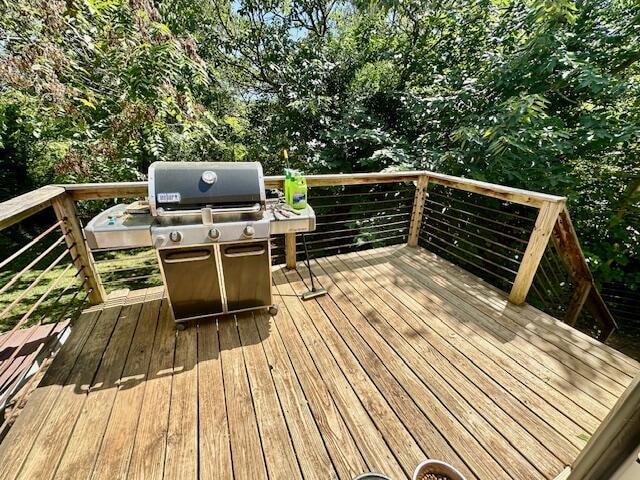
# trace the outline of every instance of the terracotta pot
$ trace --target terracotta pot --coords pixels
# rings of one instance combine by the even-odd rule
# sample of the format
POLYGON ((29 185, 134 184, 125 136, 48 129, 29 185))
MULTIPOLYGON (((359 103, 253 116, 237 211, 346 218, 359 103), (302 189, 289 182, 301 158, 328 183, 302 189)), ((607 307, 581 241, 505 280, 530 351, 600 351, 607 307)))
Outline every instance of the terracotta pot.
POLYGON ((452 480, 466 480, 464 476, 455 468, 447 463, 436 460, 426 460, 418 465, 415 470, 413 476, 413 480, 420 480, 422 476, 428 473, 439 474, 448 476, 452 480))

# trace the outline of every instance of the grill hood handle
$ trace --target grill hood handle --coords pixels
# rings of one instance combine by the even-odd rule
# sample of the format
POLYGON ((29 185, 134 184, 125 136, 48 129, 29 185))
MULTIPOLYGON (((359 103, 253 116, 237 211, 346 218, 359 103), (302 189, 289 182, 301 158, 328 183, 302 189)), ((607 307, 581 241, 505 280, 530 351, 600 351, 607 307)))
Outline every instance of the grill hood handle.
MULTIPOLYGON (((212 215, 231 213, 256 213, 260 212, 262 208, 259 203, 255 203, 253 206, 237 207, 208 208, 212 215)), ((202 209, 184 210, 166 210, 163 208, 156 209, 157 215, 167 217, 173 216, 196 215, 202 213, 202 209)))

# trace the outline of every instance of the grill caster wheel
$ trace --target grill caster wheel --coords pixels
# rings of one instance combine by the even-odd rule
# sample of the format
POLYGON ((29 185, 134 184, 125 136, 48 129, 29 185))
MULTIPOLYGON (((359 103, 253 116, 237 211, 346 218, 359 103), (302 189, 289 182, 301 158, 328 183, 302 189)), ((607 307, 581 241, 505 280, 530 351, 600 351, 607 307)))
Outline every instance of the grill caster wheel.
POLYGON ((277 315, 278 311, 278 306, 274 305, 273 305, 268 308, 269 315, 273 316, 277 315))
POLYGON ((182 323, 176 323, 176 330, 180 331, 184 331, 186 328, 186 324, 182 323))

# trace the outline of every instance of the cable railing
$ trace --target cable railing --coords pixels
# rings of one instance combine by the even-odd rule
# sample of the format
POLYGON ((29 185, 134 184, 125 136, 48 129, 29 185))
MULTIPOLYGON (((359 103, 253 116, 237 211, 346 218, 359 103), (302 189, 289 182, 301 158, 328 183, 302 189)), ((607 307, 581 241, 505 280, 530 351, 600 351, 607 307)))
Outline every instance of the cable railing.
MULTIPOLYGON (((0 263, 0 413, 4 410, 6 402, 27 383, 31 362, 40 362, 59 347, 59 341, 65 334, 70 323, 91 300, 93 290, 89 280, 90 270, 84 267, 89 263, 80 258, 83 249, 77 245, 85 240, 74 236, 72 226, 74 220, 57 204, 60 191, 45 186, 44 192, 39 190, 22 197, 22 209, 3 203, 0 212, 0 226, 3 230, 0 248, 5 256, 0 263), (25 216, 25 211, 30 212, 31 216, 25 216)), ((4 423, 0 414, 0 436, 8 427, 9 417, 4 423)))
MULTIPOLYGON (((400 183, 319 187, 312 189, 309 200, 316 214, 316 231, 304 233, 309 255, 313 258, 390 245, 397 243, 405 243, 407 239, 415 188, 412 182, 400 183), (342 198, 348 201, 341 202, 342 198)), ((286 243, 284 234, 272 239, 273 264, 286 263, 286 243)), ((295 235, 295 261, 301 261, 304 256, 302 235, 295 235)))
MULTIPOLYGON (((419 245, 477 275, 507 294, 512 303, 519 304, 527 300, 547 312, 583 329, 586 315, 599 325, 591 333, 604 339, 616 326, 593 283, 566 210, 564 198, 430 172, 414 171, 361 174, 312 175, 306 177, 309 188, 309 200, 316 212, 317 230, 306 234, 305 239, 311 258, 397 244, 419 245)), ((95 209, 124 199, 143 198, 147 195, 147 182, 121 183, 48 186, 4 203, 0 212, 0 229, 6 230, 26 224, 38 224, 22 243, 14 242, 6 258, 1 260, 0 313, 2 330, 20 329, 40 322, 38 312, 51 306, 52 299, 63 291, 66 298, 74 291, 76 303, 82 299, 71 287, 65 290, 69 275, 74 275, 87 303, 102 303, 110 291, 126 288, 141 288, 162 284, 153 248, 113 252, 91 252, 84 239, 82 225, 95 209)), ((288 234, 271 238, 273 262, 294 267, 304 254, 302 235, 288 234)), ((283 177, 265 177, 266 188, 282 188, 283 177)), ((42 322, 52 321, 48 316, 42 322)))

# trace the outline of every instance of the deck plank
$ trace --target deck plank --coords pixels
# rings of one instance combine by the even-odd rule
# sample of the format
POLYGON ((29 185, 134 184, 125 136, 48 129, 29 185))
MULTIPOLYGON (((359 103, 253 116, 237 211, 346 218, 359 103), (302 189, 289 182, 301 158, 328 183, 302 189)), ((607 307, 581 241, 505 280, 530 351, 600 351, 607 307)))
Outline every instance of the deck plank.
MULTIPOLYGON (((432 282, 424 278, 425 283, 438 285, 438 294, 450 299, 456 298, 461 304, 461 308, 467 308, 476 315, 482 315, 487 321, 486 325, 491 325, 493 332, 520 352, 518 358, 530 364, 537 364, 559 376, 581 391, 587 394, 603 406, 605 413, 615 402, 618 396, 603 387, 602 383, 612 383, 592 368, 574 361, 572 357, 564 354, 556 347, 538 339, 533 335, 525 333, 523 328, 512 319, 508 309, 498 313, 485 304, 481 298, 481 293, 477 293, 475 287, 442 270, 434 270, 432 266, 418 255, 412 257, 414 271, 417 265, 433 273, 432 282)), ((398 258, 408 264, 401 254, 398 258)))
POLYGON ((32 393, 28 403, 0 445, 0 478, 11 479, 16 477, 23 463, 31 451, 34 442, 51 409, 56 403, 63 387, 76 363, 78 358, 98 319, 101 315, 102 310, 92 310, 82 314, 73 324, 72 331, 66 345, 55 358, 36 390, 32 393))
POLYGON ((177 332, 171 396, 164 472, 164 476, 168 478, 185 479, 196 479, 198 475, 198 407, 197 328, 190 328, 183 331, 177 332))
MULTIPOLYGON (((368 292, 362 292, 366 288, 351 272, 336 269, 333 262, 338 260, 322 259, 318 262, 331 277, 331 279, 342 291, 350 296, 360 298, 358 308, 367 318, 380 337, 385 339, 395 352, 419 377, 432 394, 438 398, 447 414, 456 418, 468 431, 472 437, 486 439, 483 446, 489 455, 502 465, 513 475, 523 478, 530 477, 535 470, 534 465, 519 451, 513 448, 498 428, 492 425, 457 391, 451 385, 458 385, 455 379, 445 377, 446 373, 442 370, 446 365, 434 356, 427 361, 412 347, 419 337, 410 333, 402 323, 402 318, 384 302, 368 292)), ((476 398, 470 397, 474 404, 476 398)))
MULTIPOLYGON (((313 325, 318 319, 318 314, 310 317, 281 271, 275 271, 274 276, 276 288, 282 296, 291 296, 286 306, 290 313, 281 324, 284 329, 297 330, 324 381, 336 402, 343 418, 356 442, 363 457, 369 468, 374 471, 382 471, 384 468, 389 476, 396 478, 410 475, 416 463, 416 457, 420 458, 420 451, 410 436, 403 436, 404 448, 390 449, 386 442, 394 442, 398 448, 398 439, 402 434, 402 429, 398 428, 401 424, 393 414, 382 422, 386 428, 376 426, 370 415, 385 408, 382 402, 374 403, 374 397, 379 400, 374 386, 368 401, 359 397, 353 390, 357 388, 358 379, 352 380, 347 379, 322 339, 314 330, 313 325), (395 455, 402 457, 408 454, 402 467, 395 455), (386 429, 389 433, 385 436, 381 435, 386 429), (411 451, 412 446, 415 450, 411 451)), ((316 302, 308 302, 307 305, 312 305, 316 302)))
POLYGON ((638 369, 638 363, 531 307, 508 305, 505 295, 471 274, 421 248, 394 246, 322 258, 312 263, 318 280, 329 294, 303 303, 298 296, 307 289, 308 271, 302 265, 292 272, 278 266, 274 272, 274 300, 281 310, 274 318, 261 311, 216 321, 204 319, 177 333, 162 288, 151 288, 110 298, 108 303, 86 310, 71 327, 71 334, 0 446, 0 478, 135 478, 261 478, 350 479, 365 471, 378 470, 394 478, 406 478, 424 457, 443 459, 460 468, 467 478, 552 478, 574 459, 638 369))
POLYGON ((266 464, 270 478, 288 478, 293 479, 302 477, 280 405, 275 387, 272 380, 267 360, 260 344, 260 337, 256 327, 252 313, 246 313, 237 316, 237 324, 254 406, 266 464))
POLYGON ((406 294, 403 287, 399 287, 377 272, 365 268, 357 255, 336 257, 350 272, 360 278, 362 284, 370 288, 371 297, 376 295, 403 318, 405 323, 398 326, 398 331, 403 331, 405 337, 412 340, 423 356, 431 365, 437 365, 439 370, 448 377, 449 384, 467 398, 474 398, 474 409, 492 424, 507 437, 510 443, 534 464, 551 471, 569 463, 577 456, 580 450, 542 421, 499 385, 491 380, 497 374, 490 363, 475 365, 445 340, 455 333, 447 330, 442 337, 434 326, 439 320, 432 310, 425 309, 406 294))
POLYGON ((400 384, 420 409, 424 417, 428 418, 436 424, 440 433, 466 463, 468 468, 478 477, 487 478, 494 476, 508 478, 508 474, 492 456, 482 446, 480 441, 463 426, 456 417, 450 415, 446 407, 441 401, 423 382, 415 370, 405 363, 391 344, 388 337, 379 334, 373 325, 379 318, 375 311, 366 305, 364 299, 351 290, 347 283, 341 284, 334 283, 324 271, 316 272, 319 280, 342 310, 354 328, 363 338, 382 364, 386 366, 400 384))
MULTIPOLYGON (((495 291, 490 289, 466 272, 461 273, 452 265, 439 264, 439 271, 445 273, 459 283, 470 280, 464 287, 467 294, 467 298, 478 310, 489 311, 495 316, 496 321, 500 322, 507 328, 534 345, 547 358, 555 363, 559 362, 611 394, 611 398, 615 403, 615 398, 621 394, 632 379, 632 375, 628 375, 616 369, 609 364, 613 357, 608 356, 609 361, 604 361, 592 355, 590 351, 583 350, 575 346, 569 341, 561 340, 558 334, 565 332, 564 328, 552 333, 536 324, 528 321, 527 317, 536 310, 527 305, 520 307, 509 303, 506 299, 497 297, 495 291), (496 316, 497 311, 500 315, 496 316)), ((422 262, 427 257, 423 251, 408 254, 415 260, 422 262)), ((398 252, 409 252, 403 249, 398 252)))
POLYGON ((134 333, 143 304, 144 296, 138 297, 132 295, 127 298, 114 332, 105 351, 103 359, 94 381, 89 391, 82 411, 76 423, 60 463, 55 474, 55 478, 65 479, 88 478, 91 474, 93 467, 110 415, 117 391, 117 383, 121 376, 134 333))
POLYGON ((218 320, 221 357, 230 435, 234 478, 240 480, 251 480, 259 478, 268 478, 265 463, 251 392, 244 362, 242 349, 234 317, 218 320))
MULTIPOLYGON (((588 437, 597 428, 599 421, 580 406, 572 403, 571 398, 562 396, 535 376, 512 361, 491 343, 467 327, 467 323, 473 320, 461 309, 454 314, 437 303, 437 299, 429 296, 424 289, 419 289, 410 276, 398 286, 416 303, 435 315, 424 317, 430 319, 428 326, 433 329, 470 360, 482 371, 487 371, 487 377, 499 384, 512 395, 491 395, 498 401, 505 402, 514 401, 521 402, 578 448, 582 448, 585 444, 583 438, 588 437), (564 405, 571 404, 582 421, 578 423, 566 415, 565 409, 559 410, 554 405, 564 405), (542 391, 553 392, 552 398, 558 400, 555 404, 541 395, 542 391), (580 426, 584 422, 586 427, 580 426)), ((385 276, 395 272, 389 265, 378 262, 366 263, 375 273, 371 273, 382 287, 388 283, 385 276)), ((359 256, 366 262, 369 257, 365 254, 359 256)), ((454 351, 453 356, 458 357, 454 351)))
POLYGON ((131 478, 143 478, 151 480, 163 478, 172 385, 172 373, 176 339, 174 323, 170 316, 169 303, 163 299, 160 309, 157 329, 152 350, 143 399, 131 457, 127 473, 131 478))
POLYGON ((295 373, 299 380, 316 422, 322 434, 323 439, 339 477, 343 479, 350 479, 369 470, 360 452, 329 390, 325 384, 302 340, 289 328, 283 328, 279 325, 285 322, 291 326, 290 314, 286 308, 281 308, 272 325, 275 334, 276 330, 290 358, 295 373))
POLYGON ((304 394, 282 341, 273 325, 273 319, 262 312, 255 312, 254 319, 261 343, 271 371, 271 375, 275 385, 299 464, 305 479, 318 480, 334 479, 338 478, 337 474, 325 445, 323 438, 310 409, 309 404, 304 394))
MULTIPOLYGON (((347 314, 351 318, 360 314, 354 307, 344 306, 345 314, 337 303, 336 290, 332 289, 331 295, 317 298, 317 302, 325 314, 315 317, 315 326, 331 350, 341 357, 340 363, 346 372, 355 369, 358 363, 410 433, 425 455, 432 458, 438 458, 459 466, 461 471, 470 479, 474 476, 444 437, 422 412, 384 364, 348 321, 347 314)), ((299 282, 293 281, 291 285, 298 286, 299 282)), ((364 395, 370 395, 375 392, 364 392, 364 395)), ((395 424, 388 428, 398 428, 395 424)), ((373 413, 378 410, 372 408, 373 413)), ((296 287, 296 293, 300 292, 296 287)), ((310 302, 312 306, 316 302, 310 302)))
POLYGON ((528 317, 536 323, 545 327, 551 332, 565 341, 580 347, 586 355, 594 355, 623 372, 630 377, 634 377, 640 370, 640 362, 633 359, 592 337, 539 310, 527 305, 517 306, 504 303, 505 294, 495 287, 482 279, 474 276, 449 262, 424 249, 420 249, 412 253, 421 255, 435 265, 450 272, 457 277, 472 280, 484 289, 488 298, 498 299, 498 303, 493 307, 499 309, 508 306, 517 312, 528 317))
POLYGON ((103 437, 91 478, 96 479, 101 478, 116 479, 125 477, 127 472, 133 446, 133 442, 139 417, 140 406, 146 384, 145 380, 148 375, 149 360, 154 339, 161 302, 160 298, 154 298, 144 304, 138 321, 139 325, 135 332, 122 376, 118 383, 118 388, 109 423, 103 437))
POLYGON ((201 478, 233 479, 233 474, 224 385, 217 327, 216 322, 203 322, 198 325, 198 377, 199 417, 207 421, 199 421, 199 470, 201 478))
POLYGON ((54 475, 56 466, 64 453, 66 444, 83 407, 90 386, 98 369, 104 352, 115 329, 122 307, 118 305, 103 312, 90 337, 84 346, 76 364, 62 390, 45 423, 40 431, 32 448, 32 452, 26 460, 17 478, 30 479, 50 478, 54 475))
MULTIPOLYGON (((432 303, 436 303, 447 312, 451 312, 451 305, 456 304, 465 321, 460 324, 467 334, 473 336, 475 342, 486 352, 492 352, 504 368, 518 373, 519 378, 525 379, 534 388, 536 384, 538 391, 545 391, 545 396, 554 400, 554 406, 568 405, 574 410, 575 419, 585 428, 595 430, 608 411, 606 407, 591 396, 582 392, 568 380, 538 360, 535 354, 530 354, 530 349, 523 345, 513 346, 509 334, 493 321, 493 317, 468 305, 459 291, 449 288, 446 283, 440 281, 439 277, 427 267, 423 265, 415 268, 412 262, 408 261, 403 266, 409 279, 420 291, 420 296, 432 303)), ((390 259, 392 264, 405 259, 398 260, 390 259)))
MULTIPOLYGON (((357 395, 406 473, 410 474, 415 466, 426 457, 424 451, 419 445, 410 432, 416 419, 413 415, 409 429, 389 403, 391 397, 404 398, 404 402, 409 400, 398 385, 390 386, 383 381, 382 385, 393 390, 379 389, 374 379, 383 376, 388 381, 389 375, 381 371, 384 367, 373 360, 371 353, 358 358, 336 331, 332 328, 327 314, 334 317, 342 314, 335 305, 330 301, 330 297, 322 297, 316 302, 304 302, 303 305, 313 322, 303 322, 300 317, 294 317, 299 332, 310 332, 310 342, 318 343, 323 342, 326 346, 325 351, 316 353, 333 355, 357 395), (366 371, 375 372, 370 376, 366 371)), ((282 282, 277 288, 284 295, 301 295, 307 289, 297 271, 285 272, 289 288, 282 282)), ((429 436, 433 436, 435 431, 430 429, 429 436)))

